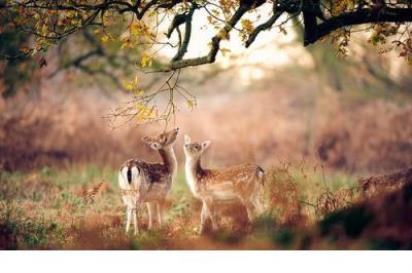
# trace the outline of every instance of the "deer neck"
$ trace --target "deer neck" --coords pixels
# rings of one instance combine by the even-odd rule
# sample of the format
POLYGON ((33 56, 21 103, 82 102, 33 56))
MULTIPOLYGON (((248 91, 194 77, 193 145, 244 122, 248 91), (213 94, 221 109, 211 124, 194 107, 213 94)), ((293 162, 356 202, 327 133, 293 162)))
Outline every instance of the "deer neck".
POLYGON ((197 195, 197 189, 196 185, 198 182, 199 177, 201 177, 205 172, 201 165, 201 162, 200 157, 196 159, 192 158, 186 158, 185 169, 186 176, 186 180, 190 189, 195 196, 197 195))
POLYGON ((174 177, 175 177, 177 169, 177 161, 174 150, 172 146, 165 148, 159 150, 159 153, 162 159, 164 166, 167 167, 167 168, 172 175, 174 177))

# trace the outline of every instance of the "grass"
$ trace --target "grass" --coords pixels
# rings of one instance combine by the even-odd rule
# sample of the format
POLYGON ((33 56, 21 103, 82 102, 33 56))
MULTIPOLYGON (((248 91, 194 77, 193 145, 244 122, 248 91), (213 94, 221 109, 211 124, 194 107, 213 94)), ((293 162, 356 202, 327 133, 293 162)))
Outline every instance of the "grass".
POLYGON ((124 209, 117 186, 117 171, 109 168, 102 168, 92 165, 87 165, 58 169, 47 167, 31 172, 0 173, 0 248, 5 249, 274 249, 290 249, 302 247, 310 223, 318 220, 316 214, 310 212, 318 197, 325 191, 336 192, 343 188, 349 188, 355 185, 355 179, 342 173, 327 174, 305 167, 282 167, 269 170, 265 191, 266 212, 258 218, 252 227, 247 226, 244 209, 238 204, 222 205, 218 208, 221 226, 220 230, 206 236, 198 236, 198 228, 200 215, 200 202, 194 199, 185 183, 183 170, 179 170, 177 179, 168 198, 167 207, 164 217, 165 223, 161 229, 147 230, 147 217, 145 208, 141 210, 140 227, 141 233, 137 236, 124 234, 124 209), (94 186, 99 183, 105 183, 102 191, 91 201, 81 194, 86 189, 94 186))

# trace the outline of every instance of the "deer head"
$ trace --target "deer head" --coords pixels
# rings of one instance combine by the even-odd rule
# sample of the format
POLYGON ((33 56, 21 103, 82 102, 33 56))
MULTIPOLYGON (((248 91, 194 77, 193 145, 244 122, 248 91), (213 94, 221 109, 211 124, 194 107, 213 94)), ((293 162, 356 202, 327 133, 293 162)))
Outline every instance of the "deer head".
POLYGON ((159 135, 154 137, 150 137, 146 136, 142 137, 142 141, 149 145, 152 149, 157 150, 165 149, 166 148, 172 145, 173 145, 176 140, 179 129, 177 128, 167 132, 164 132, 159 135))
POLYGON ((196 160, 200 158, 200 157, 206 149, 210 146, 211 142, 210 140, 207 140, 200 143, 194 142, 192 143, 190 138, 187 134, 184 137, 184 146, 183 146, 186 157, 189 158, 196 160))

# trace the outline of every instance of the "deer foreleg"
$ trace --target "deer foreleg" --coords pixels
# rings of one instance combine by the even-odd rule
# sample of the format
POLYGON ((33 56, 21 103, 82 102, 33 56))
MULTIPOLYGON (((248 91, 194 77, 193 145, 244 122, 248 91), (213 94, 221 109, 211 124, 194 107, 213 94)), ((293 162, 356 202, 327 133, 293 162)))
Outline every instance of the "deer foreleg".
POLYGON ((203 201, 202 209, 201 214, 201 221, 200 232, 201 234, 204 233, 207 219, 211 219, 210 220, 212 224, 212 229, 214 230, 218 228, 213 212, 212 213, 211 203, 206 201, 203 201))
POLYGON ((200 233, 203 234, 205 230, 206 220, 208 216, 207 209, 207 205, 206 207, 205 201, 202 206, 200 221, 200 233))
POLYGON ((250 223, 253 222, 254 218, 255 207, 253 203, 250 199, 247 199, 241 198, 242 203, 245 207, 247 212, 248 219, 250 223))

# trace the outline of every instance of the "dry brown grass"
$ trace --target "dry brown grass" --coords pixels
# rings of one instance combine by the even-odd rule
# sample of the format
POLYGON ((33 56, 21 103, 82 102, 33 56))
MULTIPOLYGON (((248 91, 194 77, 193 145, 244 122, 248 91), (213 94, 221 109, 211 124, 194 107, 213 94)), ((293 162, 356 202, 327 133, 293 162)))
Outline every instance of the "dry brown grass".
POLYGON ((273 210, 279 223, 286 225, 300 225, 305 223, 305 218, 302 212, 301 193, 298 185, 291 175, 289 168, 291 166, 284 166, 271 170, 267 175, 267 181, 272 184, 268 186, 269 204, 270 209, 273 210))
POLYGON ((355 192, 354 194, 355 189, 353 188, 347 189, 349 188, 343 188, 333 193, 329 191, 323 192, 318 198, 316 202, 316 214, 323 216, 329 213, 339 209, 346 208, 353 204, 355 201, 355 192))
POLYGON ((140 141, 141 133, 137 129, 132 127, 128 128, 124 127, 114 132, 102 118, 100 118, 103 105, 91 109, 79 98, 73 97, 69 100, 56 103, 52 99, 28 100, 11 102, 0 118, 0 168, 7 170, 20 170, 37 168, 43 166, 64 166, 74 162, 81 163, 92 162, 96 164, 116 166, 129 157, 137 154, 148 157, 153 157, 148 148, 142 145, 140 141), (84 114, 83 109, 88 109, 84 114))
POLYGON ((323 175, 307 167, 282 164, 272 169, 268 169, 265 187, 265 197, 266 211, 251 226, 248 222, 245 210, 240 203, 219 203, 214 206, 218 215, 219 229, 204 236, 199 236, 198 232, 201 203, 193 198, 186 186, 181 173, 172 193, 165 204, 165 224, 161 229, 147 230, 148 221, 145 209, 140 210, 139 224, 142 233, 138 236, 124 235, 124 209, 116 183, 116 170, 100 170, 93 167, 71 167, 65 170, 32 171, 28 173, 17 174, 5 173, 1 174, 0 203, 0 247, 4 249, 196 249, 291 249, 369 248, 369 240, 386 239, 389 235, 402 243, 402 249, 409 240, 409 235, 394 234, 407 225, 409 220, 404 216, 409 210, 409 203, 402 203, 402 196, 409 195, 409 190, 393 191, 391 196, 384 192, 372 199, 358 199, 357 192, 353 190, 353 184, 340 182, 342 178, 323 175), (365 232, 358 233, 356 225, 353 236, 352 229, 346 230, 353 216, 361 222, 368 220, 355 209, 364 206, 378 215, 383 212, 383 216, 376 217, 379 230, 368 222, 364 226, 365 232), (331 234, 339 237, 338 242, 328 239, 331 234), (401 226, 397 226, 397 221, 401 221, 401 226))

